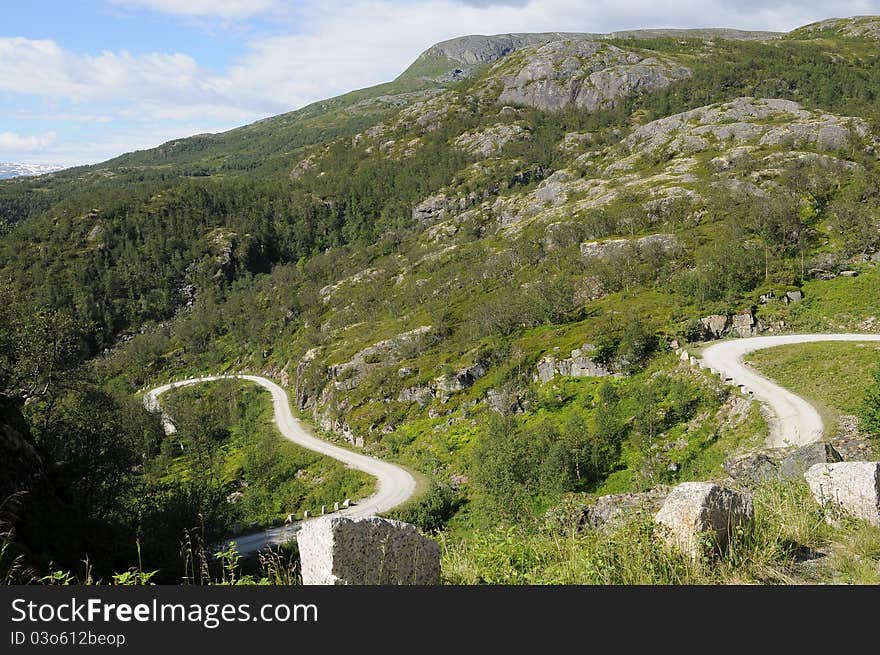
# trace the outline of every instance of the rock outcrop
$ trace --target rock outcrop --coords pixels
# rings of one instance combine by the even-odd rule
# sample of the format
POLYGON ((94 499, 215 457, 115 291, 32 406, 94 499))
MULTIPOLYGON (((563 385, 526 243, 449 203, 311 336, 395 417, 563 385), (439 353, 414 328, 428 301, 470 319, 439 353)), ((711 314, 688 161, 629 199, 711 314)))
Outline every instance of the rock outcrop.
POLYGON ((880 39, 880 16, 854 16, 846 18, 833 18, 824 20, 801 27, 792 32, 798 36, 803 37, 821 37, 823 32, 830 32, 842 36, 855 38, 880 39))
POLYGON ((699 333, 698 338, 702 340, 715 340, 731 334, 743 338, 757 335, 761 328, 752 308, 747 308, 730 315, 724 314, 707 316, 700 319, 699 333))
POLYGON ((307 386, 307 373, 317 358, 320 352, 320 348, 316 347, 307 351, 297 365, 295 375, 295 379, 294 394, 296 406, 302 410, 306 408, 312 399, 309 394, 315 391, 307 386))
POLYGON ((723 552, 728 546, 731 536, 739 530, 751 530, 754 525, 754 506, 750 495, 725 488, 711 482, 686 482, 675 487, 666 499, 655 518, 661 536, 666 542, 692 557, 699 557, 710 551, 723 552))
MULTIPOLYGON (((624 142, 631 152, 650 153, 662 152, 666 157, 692 154, 717 148, 720 143, 731 149, 737 146, 784 146, 791 149, 807 147, 828 151, 839 150, 866 137, 869 130, 864 120, 858 118, 842 117, 804 108, 796 102, 780 99, 758 99, 750 97, 741 97, 729 102, 705 106, 656 120, 636 128, 624 142)), ((741 156, 747 156, 751 151, 742 149, 741 156)))
POLYGON ((329 516, 304 523, 297 536, 304 585, 434 585, 440 583, 440 549, 436 542, 421 535, 413 525, 377 517, 354 519, 338 516, 329 516))
POLYGON ((678 247, 679 243, 674 235, 661 233, 633 239, 624 238, 585 242, 580 245, 581 255, 586 258, 595 258, 602 259, 614 256, 624 252, 630 247, 640 251, 653 248, 669 254, 678 247))
POLYGON ((490 78, 499 81, 502 88, 497 100, 501 104, 524 105, 547 111, 554 111, 572 107, 590 111, 612 106, 621 98, 635 94, 657 91, 691 75, 689 69, 669 59, 658 57, 643 57, 633 52, 599 42, 576 40, 561 40, 528 50, 528 56, 496 65, 500 70, 490 78))
POLYGON ((376 343, 356 353, 351 360, 330 367, 329 373, 337 390, 344 391, 350 390, 359 386, 365 374, 370 370, 379 366, 385 366, 397 360, 401 355, 401 349, 408 347, 417 347, 420 340, 431 331, 431 326, 422 326, 376 343))
POLYGON ((451 393, 461 391, 472 386, 475 382, 486 374, 488 367, 484 362, 477 362, 471 366, 457 371, 449 375, 440 376, 434 380, 434 387, 439 391, 447 393, 451 393))
MULTIPOLYGON (((816 464, 808 469, 804 476, 817 502, 830 508, 839 510, 865 520, 874 525, 880 527, 880 462, 845 462, 816 464)), ((836 517, 829 513, 829 521, 836 517)))
POLYGON ((508 142, 527 140, 530 136, 530 131, 521 125, 501 123, 479 130, 465 132, 455 139, 454 144, 481 158, 497 155, 508 142))
POLYGON ((842 462, 842 458, 832 444, 825 442, 819 442, 799 447, 782 459, 779 466, 779 477, 789 480, 801 477, 812 467, 819 464, 842 462))
POLYGON ((586 343, 580 348, 571 351, 571 357, 559 359, 552 355, 546 355, 538 361, 534 379, 545 384, 557 375, 572 377, 601 377, 611 375, 611 371, 594 361, 589 354, 595 352, 596 348, 593 344, 586 343))

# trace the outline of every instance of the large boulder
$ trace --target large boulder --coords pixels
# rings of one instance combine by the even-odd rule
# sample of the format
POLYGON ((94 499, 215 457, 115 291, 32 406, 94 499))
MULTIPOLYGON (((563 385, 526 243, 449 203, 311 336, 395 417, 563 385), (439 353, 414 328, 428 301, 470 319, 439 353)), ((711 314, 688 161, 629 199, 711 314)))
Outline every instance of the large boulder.
POLYGON ((703 339, 719 339, 728 332, 730 324, 730 317, 727 315, 711 315, 700 319, 703 332, 703 339))
POLYGON ((880 528, 880 461, 871 462, 844 462, 816 464, 808 469, 804 476, 815 498, 820 504, 840 509, 859 518, 863 519, 880 528))
POLYGON ((440 583, 440 549, 436 542, 419 534, 415 526, 402 522, 375 517, 356 519, 339 516, 329 516, 304 523, 297 536, 304 585, 434 585, 440 583))
POLYGON ((842 457, 830 443, 818 442, 799 447, 781 460, 779 468, 779 476, 784 479, 794 479, 804 475, 806 471, 816 464, 832 463, 842 461, 842 457))
POLYGON ((655 516, 655 521, 660 527, 660 534, 668 544, 695 558, 705 554, 707 550, 724 551, 728 545, 731 537, 738 529, 751 530, 754 524, 754 506, 750 495, 725 488, 710 482, 686 482, 675 487, 666 499, 660 510, 655 516))
POLYGON ((744 338, 755 336, 758 331, 758 325, 753 311, 750 307, 734 314, 731 318, 731 329, 734 334, 739 337, 744 338))

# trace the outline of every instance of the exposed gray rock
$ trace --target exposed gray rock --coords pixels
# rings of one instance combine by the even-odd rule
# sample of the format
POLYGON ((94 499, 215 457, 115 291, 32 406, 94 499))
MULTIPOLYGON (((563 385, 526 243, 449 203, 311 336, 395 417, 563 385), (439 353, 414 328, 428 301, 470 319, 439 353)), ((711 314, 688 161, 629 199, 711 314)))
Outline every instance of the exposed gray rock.
POLYGON ((447 375, 439 376, 435 381, 435 385, 438 390, 449 393, 461 391, 472 386, 475 382, 486 374, 488 367, 485 363, 478 362, 467 368, 457 371, 451 375, 447 375))
POLYGON ((427 224, 441 219, 446 215, 449 199, 447 195, 443 193, 439 193, 429 197, 414 207, 412 211, 412 217, 415 222, 423 224, 427 224))
POLYGON ((808 469, 804 476, 815 498, 820 504, 840 509, 859 518, 863 519, 880 528, 880 462, 871 462, 845 462, 816 464, 808 469))
MULTIPOLYGON (((839 150, 869 134, 867 124, 860 118, 842 117, 806 110, 796 102, 779 99, 761 99, 742 97, 729 102, 705 106, 656 120, 636 128, 624 143, 633 152, 649 153, 657 151, 665 152, 667 156, 690 154, 710 149, 720 142, 735 148, 757 144, 767 146, 783 145, 792 148, 811 147, 822 150, 839 150)), ((731 165, 731 160, 716 159, 712 161, 714 167, 723 169, 731 165)), ((730 157, 742 158, 749 152, 732 150, 730 157)))
POLYGON ((866 461, 874 459, 880 452, 876 452, 870 436, 861 430, 859 418, 852 415, 843 415, 838 420, 836 431, 829 440, 833 447, 842 457, 843 461, 866 461))
POLYGON ((454 144, 473 154, 484 158, 496 155, 509 142, 529 139, 530 131, 522 125, 500 123, 483 129, 465 132, 455 139, 454 144))
POLYGON ((522 414, 524 411, 521 399, 518 393, 514 390, 496 389, 489 389, 486 394, 486 402, 491 410, 503 415, 509 415, 522 414))
MULTIPOLYGON (((443 192, 430 196, 413 207, 412 214, 413 221, 425 225, 437 222, 452 216, 456 216, 490 196, 498 193, 498 186, 489 185, 480 193, 472 192, 461 197, 447 195, 443 192)), ((436 240, 436 235, 432 235, 432 240, 436 240)))
POLYGON ((803 295, 802 291, 797 290, 795 291, 790 291, 786 292, 783 299, 786 304, 792 303, 799 302, 803 299, 803 295))
POLYGON ((338 516, 329 516, 305 523, 297 534, 303 582, 306 585, 434 585, 440 583, 440 549, 436 542, 421 535, 413 525, 377 517, 354 519, 338 516))
POLYGON ((434 396, 434 391, 429 385, 420 385, 401 390, 398 396, 398 401, 403 402, 415 402, 423 406, 429 403, 434 396))
POLYGON ((503 88, 498 98, 499 103, 524 105, 550 111, 559 110, 572 106, 590 111, 611 106, 619 99, 632 94, 656 91, 668 86, 674 82, 690 76, 690 70, 672 60, 656 57, 644 58, 636 53, 598 42, 569 40, 552 42, 536 48, 509 73, 503 72, 497 76, 503 88))
POLYGON ((751 308, 738 312, 731 317, 731 331, 737 336, 743 338, 754 336, 758 333, 758 323, 751 308))
POLYGON ((669 252, 678 247, 679 243, 675 235, 659 233, 633 239, 610 239, 599 241, 582 242, 580 246, 582 256, 589 258, 604 258, 618 254, 631 247, 639 250, 647 248, 656 248, 669 252))
POLYGON ((313 153, 307 157, 298 162, 290 172, 290 178, 293 180, 297 180, 309 172, 315 169, 320 158, 324 153, 323 151, 319 153, 313 153))
POLYGON ((444 59, 452 61, 464 67, 468 67, 497 61, 502 58, 525 47, 546 43, 563 39, 586 39, 589 35, 583 34, 554 32, 552 33, 528 33, 504 34, 491 36, 473 35, 459 37, 438 43, 420 55, 419 60, 444 59))
POLYGON ((723 462, 723 469, 734 479, 745 484, 754 484, 776 478, 778 474, 777 465, 765 453, 754 453, 750 454, 732 457, 723 462))
POLYGON ((670 488, 666 486, 659 486, 645 492, 637 493, 612 494, 599 497, 594 503, 583 508, 582 514, 578 523, 579 528, 610 530, 616 527, 628 517, 637 512, 654 513, 659 510, 670 492, 670 488))
POLYGON ((575 41, 580 40, 617 39, 634 38, 638 39, 659 38, 715 38, 733 40, 749 40, 778 38, 782 33, 722 29, 649 29, 629 30, 607 33, 567 33, 563 32, 502 34, 489 36, 481 35, 468 35, 437 43, 421 54, 412 67, 417 72, 423 65, 436 66, 437 62, 447 63, 448 70, 432 77, 438 80, 453 80, 468 76, 475 67, 497 61, 524 48, 562 40, 575 41))
POLYGON ((373 368, 390 364, 400 358, 405 348, 416 347, 421 339, 430 332, 432 326, 421 326, 414 329, 376 343, 356 353, 350 361, 334 365, 329 368, 329 374, 332 379, 337 390, 344 391, 350 390, 358 386, 367 372, 373 368))
POLYGON ((699 319, 703 329, 705 339, 717 339, 722 337, 728 331, 730 324, 730 317, 727 315, 712 315, 699 319))
POLYGON ((572 377, 604 377, 613 373, 596 362, 590 356, 596 349, 595 345, 587 343, 580 348, 571 351, 571 356, 560 360, 551 355, 547 355, 538 361, 534 378, 544 384, 557 375, 572 377))
POLYGON ((751 530, 754 525, 754 506, 750 495, 725 488, 710 482, 686 482, 675 487, 669 494, 655 517, 655 521, 660 527, 660 534, 669 544, 678 548, 692 557, 698 557, 706 552, 707 547, 717 551, 725 550, 732 534, 739 530, 751 530))
POLYGON ((854 16, 846 18, 830 18, 798 28, 797 32, 803 32, 809 34, 819 33, 828 30, 846 36, 860 38, 871 38, 876 39, 880 38, 880 17, 874 16, 854 16))
POLYGON ((843 458, 830 443, 818 442, 799 447, 781 460, 779 468, 779 476, 784 479, 793 479, 798 478, 814 465, 818 464, 840 462, 843 458))

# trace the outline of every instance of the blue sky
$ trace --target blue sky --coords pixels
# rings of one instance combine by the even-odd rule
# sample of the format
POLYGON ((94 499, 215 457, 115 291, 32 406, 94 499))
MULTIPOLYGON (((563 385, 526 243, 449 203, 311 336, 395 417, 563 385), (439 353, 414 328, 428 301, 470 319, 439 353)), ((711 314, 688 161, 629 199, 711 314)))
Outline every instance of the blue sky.
POLYGON ((27 2, 5 2, 0 15, 0 161, 69 165, 98 162, 128 151, 155 146, 173 138, 228 129, 354 89, 395 78, 423 49, 438 41, 464 34, 539 31, 609 31, 642 27, 727 27, 784 30, 833 15, 880 14, 880 1, 788 2, 701 0, 446 0, 31 0, 27 2))

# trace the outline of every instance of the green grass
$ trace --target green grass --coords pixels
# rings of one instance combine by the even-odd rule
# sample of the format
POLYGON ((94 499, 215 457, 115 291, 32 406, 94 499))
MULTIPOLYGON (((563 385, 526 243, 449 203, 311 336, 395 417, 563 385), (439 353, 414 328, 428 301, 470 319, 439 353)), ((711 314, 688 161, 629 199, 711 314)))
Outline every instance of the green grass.
POLYGON ((656 534, 650 514, 637 516, 611 532, 566 530, 547 525, 500 527, 471 535, 465 541, 441 534, 442 569, 445 584, 746 584, 779 584, 833 582, 876 585, 880 580, 880 530, 861 521, 846 518, 834 527, 825 521, 825 511, 815 503, 805 483, 765 483, 754 491, 756 522, 754 532, 736 535, 727 551, 720 556, 691 560, 668 546, 656 534), (805 562, 804 553, 815 553, 812 559, 805 562))
POLYGON ((779 304, 775 306, 767 305, 761 309, 762 318, 770 319, 781 318, 785 320, 788 331, 823 332, 866 331, 865 320, 878 316, 877 290, 880 286, 880 268, 863 267, 857 277, 840 277, 830 280, 810 280, 803 284, 804 300, 786 307, 779 304))
POLYGON ((747 362, 772 379, 810 401, 818 408, 824 419, 832 424, 843 414, 851 415, 859 412, 865 393, 872 383, 872 374, 880 365, 880 344, 869 342, 862 343, 848 342, 820 342, 815 343, 781 346, 755 352, 748 356, 747 362))
MULTIPOLYGON (((268 392, 248 382, 222 382, 182 388, 168 393, 163 402, 175 419, 195 407, 195 419, 221 417, 217 423, 228 425, 228 438, 215 445, 210 455, 210 466, 222 484, 243 494, 235 509, 241 522, 266 524, 292 513, 301 514, 306 508, 314 514, 323 505, 330 506, 347 498, 356 500, 372 493, 375 487, 375 480, 365 473, 351 469, 331 458, 316 454, 285 439, 274 424, 271 398, 268 392), (246 481, 248 486, 241 489, 239 481, 246 481)), ((192 457, 185 454, 154 463, 153 471, 164 481, 184 479, 204 472, 192 457)), ((185 419, 178 422, 180 433, 172 439, 185 443, 193 429, 192 422, 185 419)))

